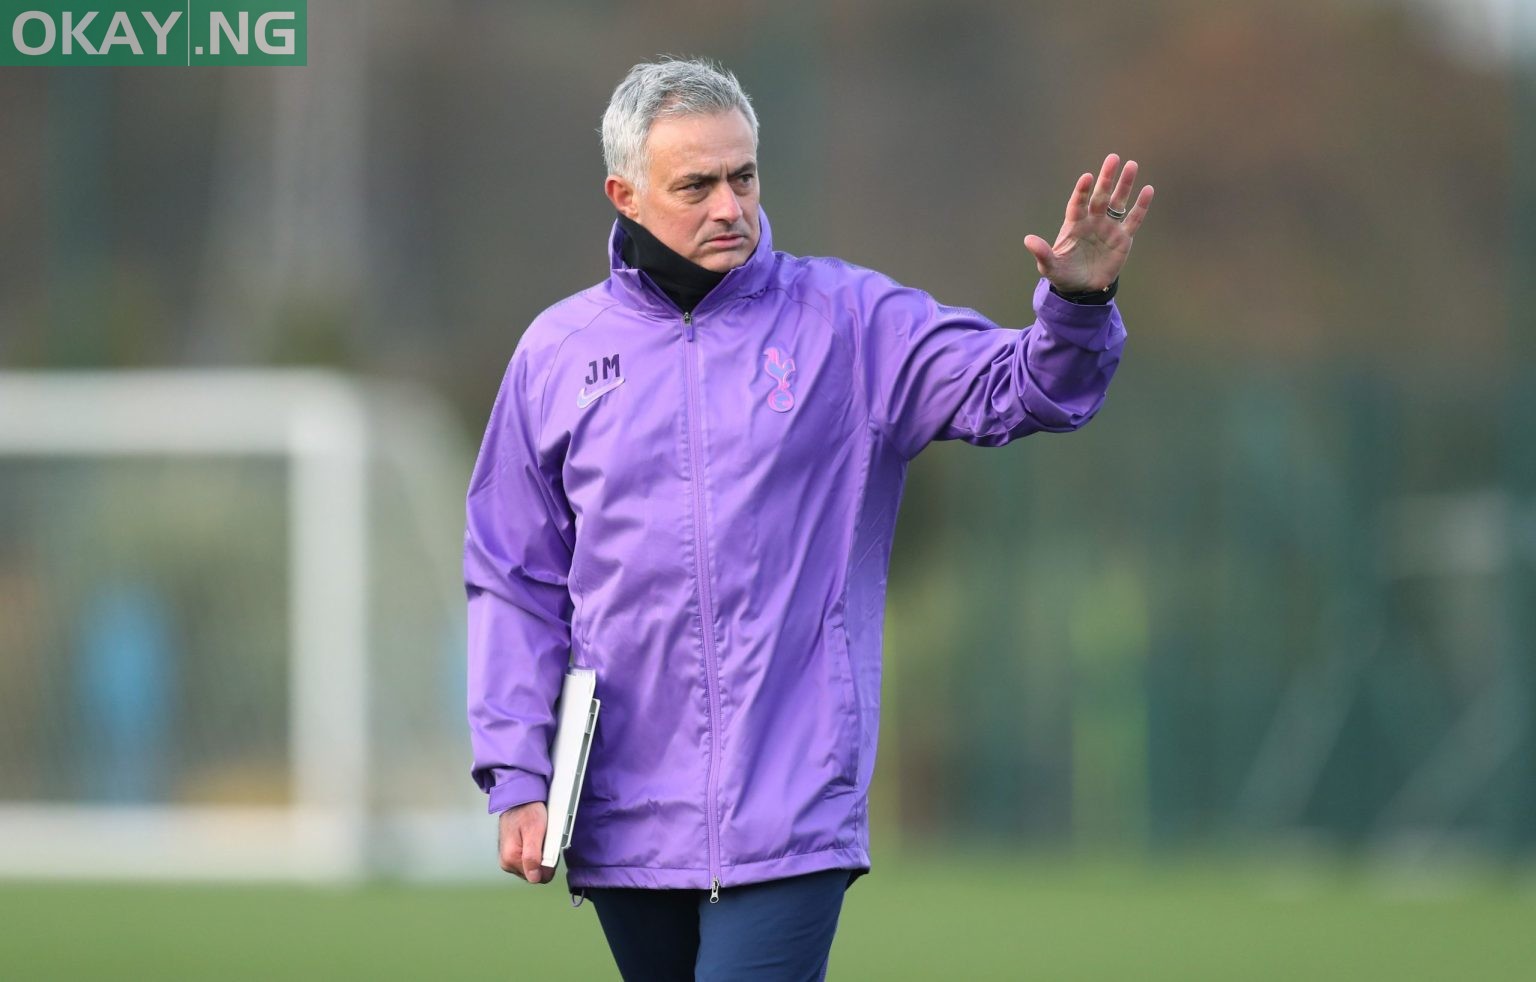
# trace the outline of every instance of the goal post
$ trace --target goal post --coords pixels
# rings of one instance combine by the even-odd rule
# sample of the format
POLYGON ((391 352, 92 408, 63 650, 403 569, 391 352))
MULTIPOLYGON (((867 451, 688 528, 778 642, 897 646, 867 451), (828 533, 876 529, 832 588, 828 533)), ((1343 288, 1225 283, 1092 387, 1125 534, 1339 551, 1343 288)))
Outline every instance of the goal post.
MULTIPOLYGON (((250 618, 258 624, 285 613, 286 630, 274 631, 262 677, 281 678, 280 705, 261 703, 261 685, 236 680, 256 676, 246 663, 205 642, 219 627, 201 628, 203 643, 164 670, 165 657, 143 660, 153 685, 175 693, 183 715, 198 713, 197 683, 231 690, 222 702, 253 719, 282 719, 284 734, 245 742, 275 748, 273 790, 220 795, 195 786, 179 795, 149 793, 150 782, 117 800, 64 792, 46 772, 32 784, 50 789, 31 799, 21 781, 9 788, 0 766, 0 877, 44 876, 346 880, 371 872, 379 838, 442 841, 466 812, 447 800, 437 810, 448 825, 422 831, 438 797, 429 791, 407 796, 426 810, 381 808, 370 704, 390 681, 371 666, 374 647, 390 636, 462 636, 462 596, 451 561, 462 520, 462 488, 472 451, 443 408, 423 393, 315 371, 0 372, 0 508, 14 508, 11 532, 0 524, 0 575, 4 575, 8 544, 21 555, 36 511, 67 527, 69 495, 41 490, 21 502, 5 500, 8 467, 14 494, 26 469, 148 461, 177 468, 175 482, 195 482, 195 468, 215 461, 266 461, 279 502, 266 502, 286 530, 267 548, 282 558, 284 586, 250 618), (425 570, 421 583, 390 594, 421 598, 416 635, 380 619, 374 592, 388 572, 375 569, 376 524, 371 522, 381 474, 393 483, 405 534, 425 570)), ((56 693, 101 690, 80 679, 121 654, 107 641, 73 641, 74 648, 107 645, 103 658, 65 657, 61 637, 78 635, 77 616, 65 613, 54 628, 0 627, 0 661, 12 658, 17 676, 35 685, 38 710, 18 747, 45 747, 39 771, 78 766, 62 728, 94 725, 92 714, 128 718, 103 740, 144 728, 170 696, 147 696, 139 710, 114 705, 112 695, 88 697, 84 709, 56 693)), ((184 596, 217 598, 222 610, 242 610, 242 559, 232 554, 182 574, 184 596)), ((418 716, 421 741, 452 755, 464 722, 444 697, 418 716)), ((180 735, 157 744, 159 758, 190 758, 183 742, 232 743, 219 718, 195 718, 180 735)), ((87 544, 59 561, 73 571, 51 590, 62 609, 74 610, 69 586, 88 581, 96 558, 87 544)), ((448 677, 452 654, 449 643, 421 652, 423 676, 448 677)), ((256 538, 232 507, 213 527, 256 538)), ((33 576, 37 564, 21 556, 10 561, 14 576, 33 576)), ((127 503, 111 524, 132 524, 137 518, 127 503)), ((222 768, 212 751, 201 773, 219 775, 222 768)), ((131 650, 129 620, 112 621, 131 650)), ((190 510, 198 492, 177 487, 190 510)))

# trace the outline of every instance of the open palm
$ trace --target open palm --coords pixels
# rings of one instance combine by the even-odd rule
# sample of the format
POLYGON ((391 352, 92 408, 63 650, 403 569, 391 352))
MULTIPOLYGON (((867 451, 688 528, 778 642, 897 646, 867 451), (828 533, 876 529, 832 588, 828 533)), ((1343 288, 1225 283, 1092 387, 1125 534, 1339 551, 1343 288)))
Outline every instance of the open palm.
POLYGON ((1053 245, 1035 234, 1026 237, 1023 243, 1036 260, 1039 271, 1062 293, 1097 291, 1107 288, 1118 276, 1128 257, 1134 236, 1144 220, 1155 192, 1151 186, 1143 186, 1132 207, 1131 203, 1138 166, 1134 160, 1128 161, 1120 172, 1120 158, 1114 153, 1107 155, 1096 182, 1091 172, 1080 176, 1068 201, 1064 222, 1053 245), (1108 212, 1125 213, 1119 220, 1108 212))

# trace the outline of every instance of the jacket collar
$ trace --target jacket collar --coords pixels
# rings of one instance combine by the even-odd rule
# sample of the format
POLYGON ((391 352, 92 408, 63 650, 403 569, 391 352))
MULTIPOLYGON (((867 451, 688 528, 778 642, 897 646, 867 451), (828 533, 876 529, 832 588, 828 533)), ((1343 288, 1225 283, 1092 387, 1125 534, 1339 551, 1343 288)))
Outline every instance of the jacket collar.
MULTIPOLYGON (((753 253, 744 264, 728 272, 718 285, 701 300, 695 309, 695 314, 705 312, 726 302, 759 293, 767 286, 775 260, 773 251, 770 225, 765 213, 759 205, 760 238, 753 253)), ((616 219, 609 236, 610 284, 615 294, 627 305, 672 319, 681 316, 677 306, 640 271, 628 265, 623 258, 623 244, 627 235, 616 219)))

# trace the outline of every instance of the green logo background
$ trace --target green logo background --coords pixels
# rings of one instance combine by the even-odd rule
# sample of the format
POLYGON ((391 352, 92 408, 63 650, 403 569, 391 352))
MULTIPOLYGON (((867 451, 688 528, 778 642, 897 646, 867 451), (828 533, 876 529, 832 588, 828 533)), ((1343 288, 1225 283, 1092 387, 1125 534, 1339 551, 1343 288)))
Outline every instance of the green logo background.
MULTIPOLYGON (((0 66, 244 65, 307 65, 307 0, 191 0, 182 3, 140 2, 115 6, 85 2, 64 4, 37 0, 0 0, 0 66), (16 20, 32 10, 47 15, 53 25, 51 48, 44 54, 28 55, 16 42, 16 20), (111 48, 95 55, 90 50, 100 51, 119 11, 127 15, 127 25, 143 53, 136 55, 120 29, 111 48), (177 20, 167 33, 164 54, 159 54, 159 38, 143 14, 147 10, 161 26, 174 16, 177 20), (287 42, 273 32, 277 30, 292 30, 293 54, 271 54, 261 49, 261 41, 276 49, 287 42), (68 42, 72 50, 66 54, 65 12, 75 27, 92 12, 95 17, 68 42), (269 22, 266 31, 257 31, 258 20, 268 13, 291 13, 294 18, 269 22), (230 38, 231 32, 237 41, 244 37, 246 54, 241 54, 230 38), (220 14, 229 25, 229 32, 217 24, 213 15, 220 14)), ((27 46, 42 47, 50 34, 45 24, 35 17, 23 25, 21 39, 27 46)))

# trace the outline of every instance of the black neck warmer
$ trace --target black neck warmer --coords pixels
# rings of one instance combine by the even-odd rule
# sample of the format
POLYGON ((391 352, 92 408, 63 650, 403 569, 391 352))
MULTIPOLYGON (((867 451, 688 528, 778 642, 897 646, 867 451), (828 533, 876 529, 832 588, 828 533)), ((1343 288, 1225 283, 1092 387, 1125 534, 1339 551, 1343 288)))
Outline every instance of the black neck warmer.
POLYGON ((666 246, 643 226, 620 214, 618 220, 626 235, 621 251, 623 260, 630 266, 643 272, 684 312, 690 312, 725 277, 725 273, 712 271, 696 264, 666 246))

